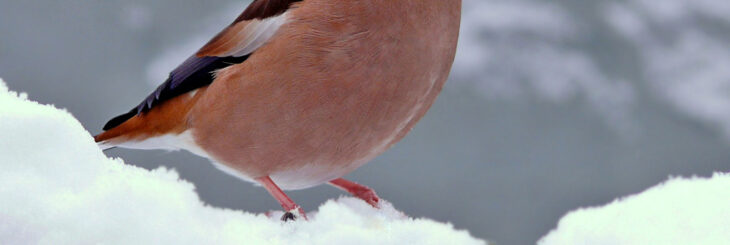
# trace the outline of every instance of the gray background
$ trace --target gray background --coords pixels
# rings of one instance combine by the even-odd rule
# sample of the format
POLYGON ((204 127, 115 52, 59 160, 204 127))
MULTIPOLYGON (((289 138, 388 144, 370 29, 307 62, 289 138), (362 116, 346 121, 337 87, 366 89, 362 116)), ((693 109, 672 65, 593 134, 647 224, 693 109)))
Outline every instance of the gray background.
MULTIPOLYGON (((565 212, 579 207, 604 204, 617 197, 635 193, 673 176, 708 176, 715 171, 730 171, 730 16, 730 2, 719 0, 536 1, 524 0, 465 0, 462 38, 452 78, 432 110, 402 143, 348 177, 377 189, 379 195, 410 215, 452 222, 457 227, 500 244, 531 244, 548 232, 565 212)), ((93 134, 110 118, 131 108, 164 79, 168 71, 237 15, 248 1, 134 0, 110 0, 102 1, 0 0, 0 74, 12 90, 28 92, 33 100, 57 105, 72 112, 93 134)), ((177 169, 183 178, 194 183, 202 200, 213 206, 261 212, 279 207, 264 190, 218 172, 205 160, 183 152, 113 150, 109 154, 148 169, 164 166, 177 169)), ((313 210, 326 199, 343 194, 325 186, 289 193, 307 210, 313 210)))

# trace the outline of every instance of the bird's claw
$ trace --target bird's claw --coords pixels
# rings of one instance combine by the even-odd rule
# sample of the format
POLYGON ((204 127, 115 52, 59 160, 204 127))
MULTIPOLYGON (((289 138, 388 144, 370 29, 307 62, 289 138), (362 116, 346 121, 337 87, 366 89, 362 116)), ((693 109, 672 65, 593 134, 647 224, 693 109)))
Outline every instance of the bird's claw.
POLYGON ((291 220, 292 221, 296 221, 297 217, 291 212, 286 212, 281 218, 281 219, 283 222, 287 222, 291 220))

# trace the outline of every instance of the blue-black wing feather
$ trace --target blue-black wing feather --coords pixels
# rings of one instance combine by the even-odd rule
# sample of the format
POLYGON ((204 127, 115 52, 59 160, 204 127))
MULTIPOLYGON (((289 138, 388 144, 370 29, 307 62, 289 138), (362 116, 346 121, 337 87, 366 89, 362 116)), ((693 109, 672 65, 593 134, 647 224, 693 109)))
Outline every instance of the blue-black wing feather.
POLYGON ((103 130, 109 130, 125 122, 136 115, 147 112, 155 106, 168 100, 202 87, 210 85, 214 79, 214 72, 218 70, 234 64, 239 64, 246 60, 249 56, 238 57, 200 57, 192 56, 171 72, 166 81, 162 84, 143 101, 136 107, 127 113, 116 117, 111 120, 104 126, 103 130))

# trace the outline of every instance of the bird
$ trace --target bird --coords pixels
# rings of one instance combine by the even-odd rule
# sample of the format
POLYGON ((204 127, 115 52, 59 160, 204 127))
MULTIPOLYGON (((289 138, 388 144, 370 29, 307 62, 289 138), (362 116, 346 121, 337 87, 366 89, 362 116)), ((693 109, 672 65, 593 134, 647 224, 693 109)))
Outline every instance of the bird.
POLYGON ((112 148, 185 150, 208 159, 218 168, 228 174, 264 187, 281 205, 285 213, 281 219, 287 221, 307 218, 304 210, 286 195, 285 190, 297 190, 328 184, 343 190, 377 208, 382 202, 374 190, 343 177, 381 154, 403 138, 425 114, 437 98, 449 76, 455 56, 461 20, 461 0, 253 0, 233 22, 171 72, 166 80, 138 105, 128 112, 110 120, 94 138, 102 149, 112 148))

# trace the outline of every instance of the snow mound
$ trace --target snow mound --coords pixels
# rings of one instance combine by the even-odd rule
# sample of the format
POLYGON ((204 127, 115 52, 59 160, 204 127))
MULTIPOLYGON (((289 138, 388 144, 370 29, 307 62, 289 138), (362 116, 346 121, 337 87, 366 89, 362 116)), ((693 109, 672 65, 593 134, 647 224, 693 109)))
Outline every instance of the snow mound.
POLYGON ((713 178, 674 179, 636 195, 616 201, 603 207, 583 209, 571 212, 560 221, 557 229, 550 233, 538 243, 542 245, 561 244, 678 244, 730 244, 730 174, 715 174, 713 178))
POLYGON ((468 232, 455 230, 453 226, 425 219, 409 219, 386 202, 380 210, 372 208, 360 200, 349 198, 328 201, 310 215, 311 222, 282 223, 278 218, 210 207, 200 202, 192 184, 180 180, 174 171, 161 169, 151 171, 123 164, 121 160, 107 158, 98 148, 90 135, 72 115, 65 111, 27 100, 27 95, 10 92, 0 79, 0 244, 486 244, 470 236, 468 232))

